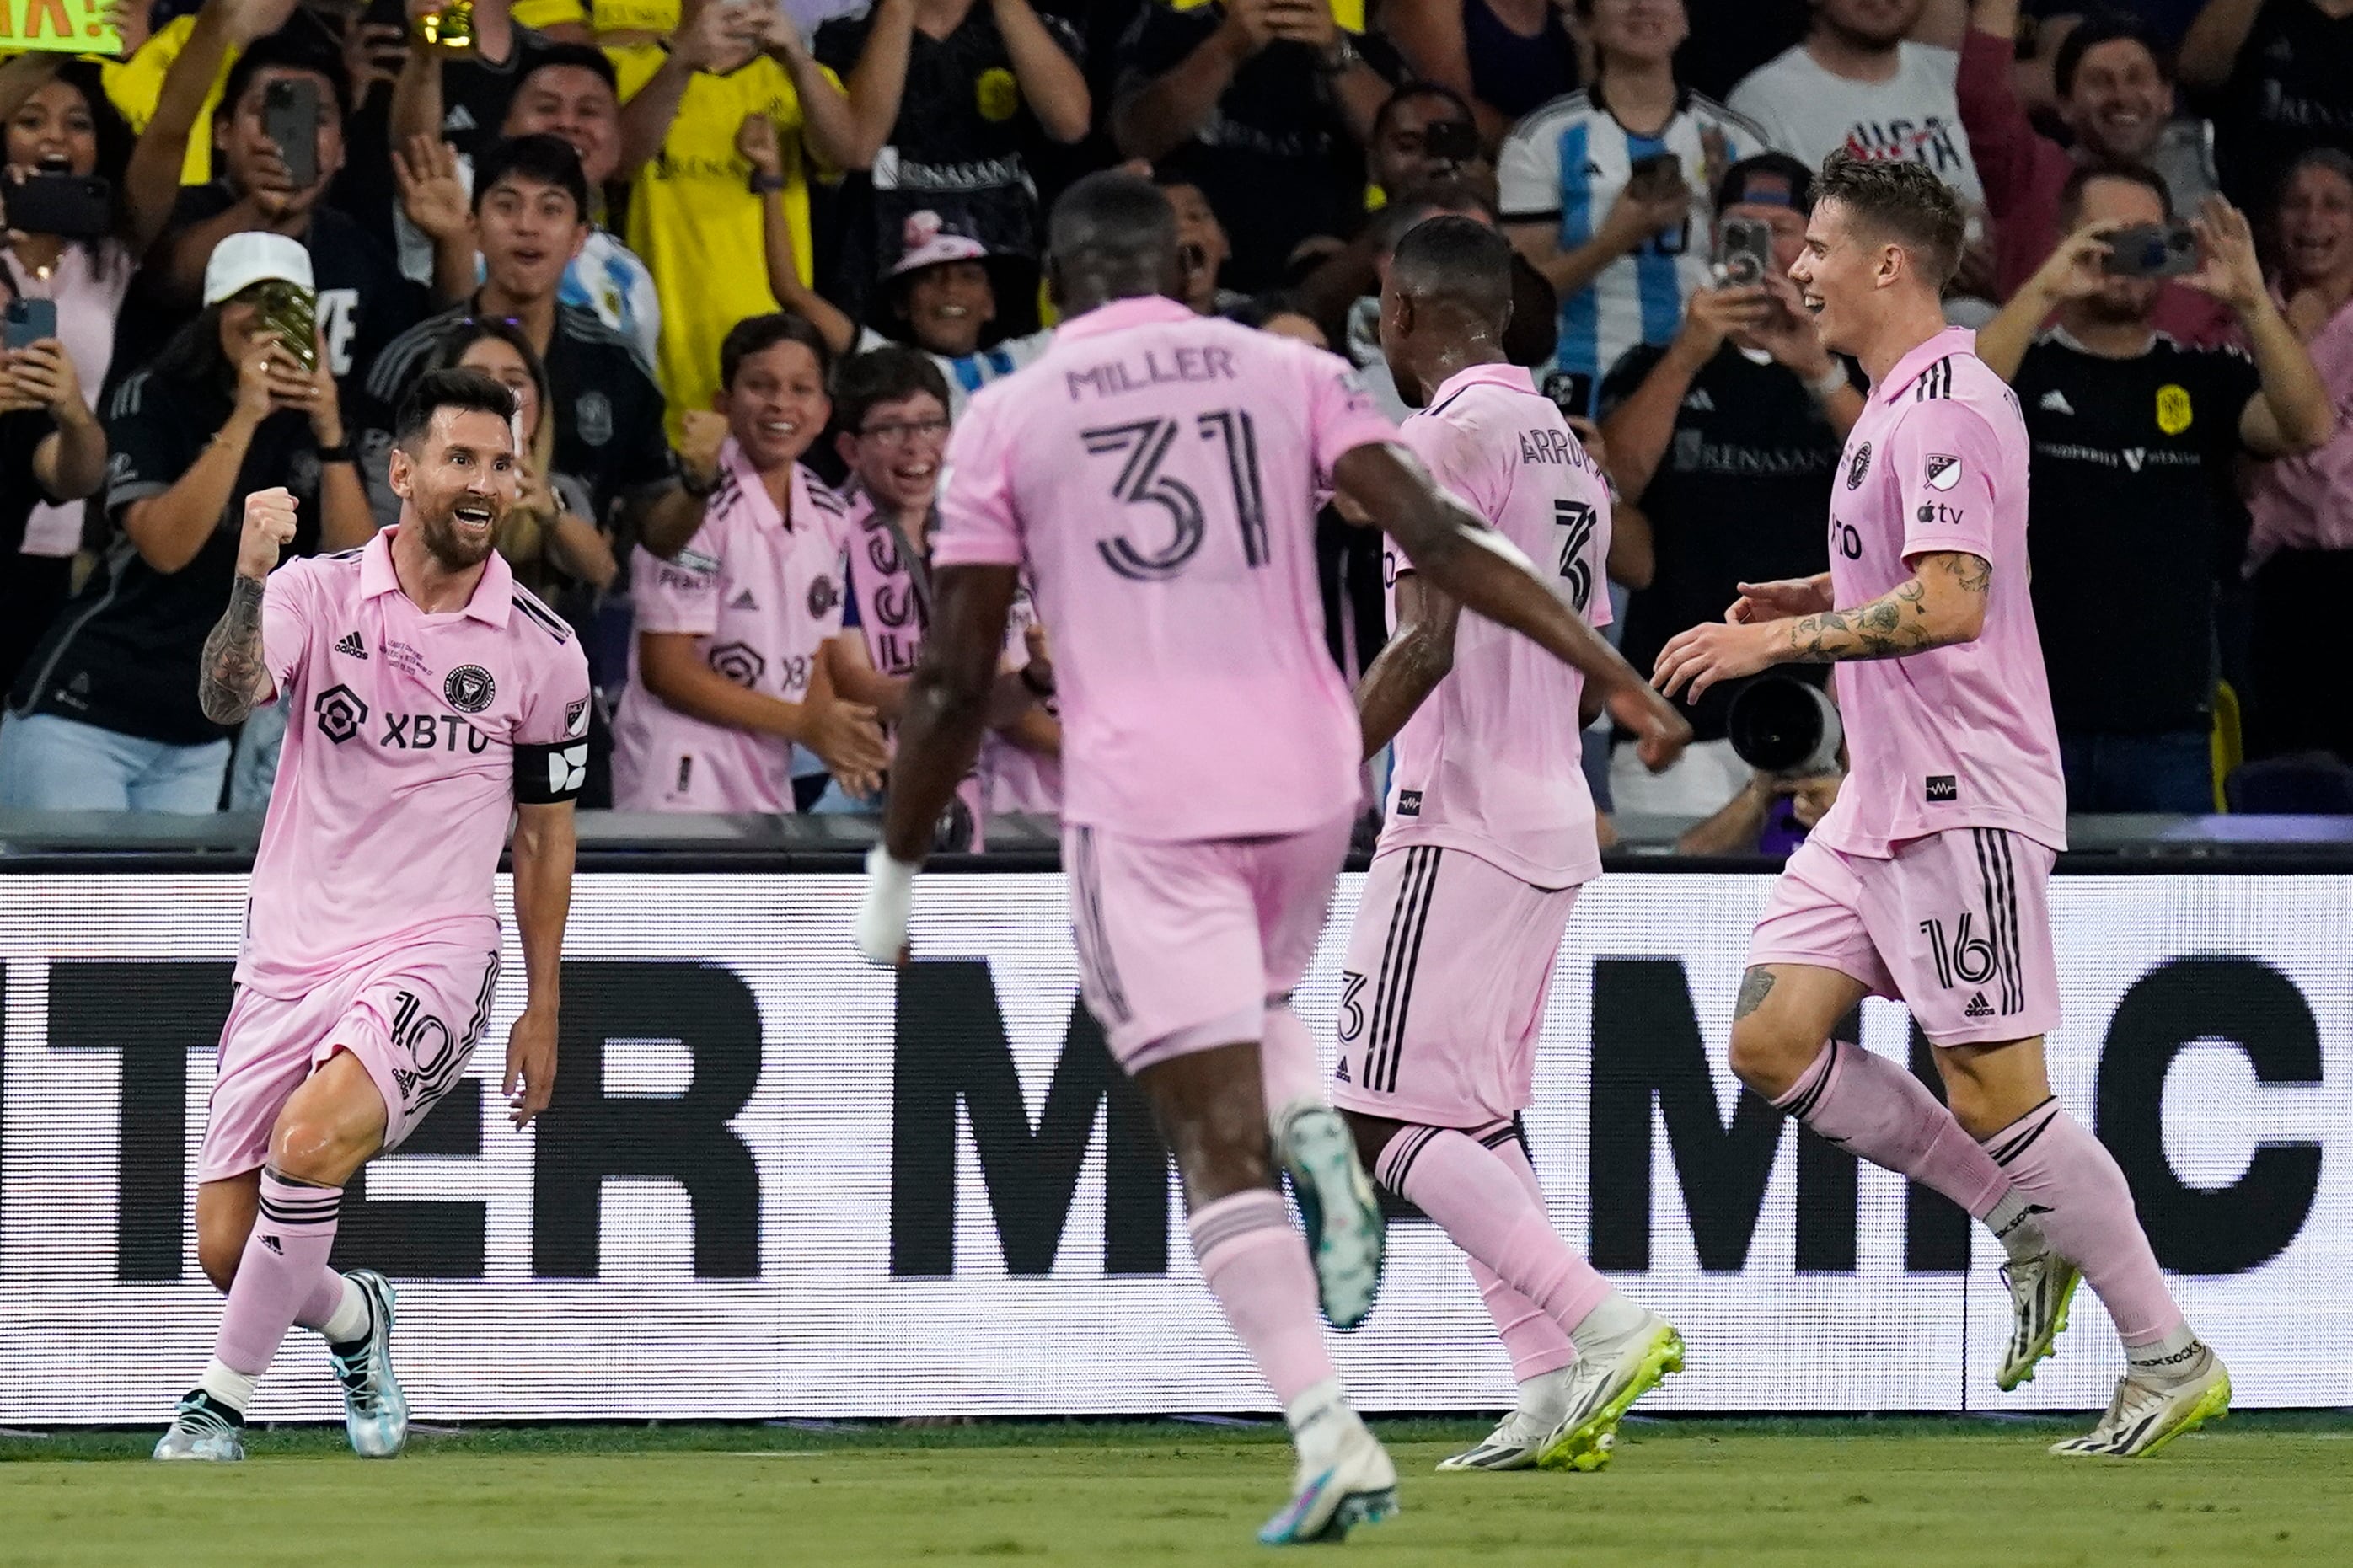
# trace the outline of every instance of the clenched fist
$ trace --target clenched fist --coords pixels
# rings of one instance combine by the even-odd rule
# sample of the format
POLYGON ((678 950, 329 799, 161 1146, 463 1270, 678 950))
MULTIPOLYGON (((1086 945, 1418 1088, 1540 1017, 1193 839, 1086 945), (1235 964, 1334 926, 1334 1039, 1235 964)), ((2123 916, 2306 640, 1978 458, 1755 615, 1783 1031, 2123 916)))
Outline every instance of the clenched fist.
POLYGON ((237 574, 263 582, 277 564, 283 549, 296 533, 298 505, 296 499, 287 489, 280 487, 250 493, 247 498, 237 568, 237 574))

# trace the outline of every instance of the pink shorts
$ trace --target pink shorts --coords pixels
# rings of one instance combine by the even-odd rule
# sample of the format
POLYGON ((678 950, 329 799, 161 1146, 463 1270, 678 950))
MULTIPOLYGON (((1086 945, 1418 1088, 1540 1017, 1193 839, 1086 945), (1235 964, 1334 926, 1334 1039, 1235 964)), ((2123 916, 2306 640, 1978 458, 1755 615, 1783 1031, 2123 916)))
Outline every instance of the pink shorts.
POLYGON ((238 987, 222 1035, 197 1174, 200 1183, 223 1179, 265 1166, 273 1128, 282 1107, 315 1068, 340 1048, 358 1058, 383 1097, 387 1112, 384 1151, 396 1148, 462 1074, 489 1022, 500 966, 497 953, 448 944, 421 943, 335 975, 299 998, 281 998, 238 987))
POLYGON ((1578 889, 1537 889, 1466 850, 1419 845, 1380 853, 1372 863, 1349 942, 1339 1002, 1339 1055, 1332 1092, 1334 1104, 1355 1111, 1430 1127, 1472 1128, 1508 1120, 1531 1104, 1535 1055, 1557 956, 1578 889))
POLYGON ((1092 827, 1065 825, 1063 847, 1083 997, 1103 1027, 1113 1058, 1131 1075, 1168 1058, 1222 1046, 1262 1041, 1266 1009, 1289 994, 1313 957, 1353 824, 1345 817, 1301 834, 1260 838, 1175 842, 1140 841, 1092 827))
POLYGON ((2058 1026, 2060 1005, 2046 889, 2056 853, 2034 840, 2000 829, 1960 827, 1909 841, 1887 859, 1852 856, 1809 840, 1789 858, 1752 939, 1748 964, 1807 964, 1844 973, 1879 995, 1905 1001, 1929 1041, 1943 1046, 2008 1042, 2042 1035, 2058 1026))

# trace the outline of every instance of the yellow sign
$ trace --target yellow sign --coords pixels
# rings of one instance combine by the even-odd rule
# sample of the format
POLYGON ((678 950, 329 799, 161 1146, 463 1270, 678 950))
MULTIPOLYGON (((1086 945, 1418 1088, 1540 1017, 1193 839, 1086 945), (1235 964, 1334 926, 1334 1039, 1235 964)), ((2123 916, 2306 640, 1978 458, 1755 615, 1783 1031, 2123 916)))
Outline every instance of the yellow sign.
MULTIPOLYGON (((1345 30, 1359 34, 1365 31, 1366 0, 1331 0, 1331 6, 1335 18, 1345 30)), ((1209 3, 1209 0, 1166 0, 1171 8, 1181 12, 1192 10, 1209 3)))
POLYGON ((2187 389, 2177 384, 2167 384, 2158 390, 2156 400, 2157 421, 2161 431, 2168 436, 2179 435, 2192 424, 2193 412, 2189 395, 2187 389))
POLYGON ((103 0, 0 0, 0 55, 33 51, 119 55, 121 39, 105 21, 103 0))

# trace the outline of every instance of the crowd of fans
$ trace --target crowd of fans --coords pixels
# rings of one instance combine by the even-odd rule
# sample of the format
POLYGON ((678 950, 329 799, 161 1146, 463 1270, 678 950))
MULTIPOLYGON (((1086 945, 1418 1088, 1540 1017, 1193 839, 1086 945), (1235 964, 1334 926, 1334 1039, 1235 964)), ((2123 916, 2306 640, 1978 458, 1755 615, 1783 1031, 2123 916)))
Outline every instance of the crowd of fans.
MULTIPOLYGON (((1754 582, 1823 571, 1841 447, 1869 388, 1820 344, 1784 270, 1802 246, 1812 173, 1832 150, 1924 161, 1968 200, 1971 253, 1947 304, 2016 391, 2033 442, 2032 584, 2075 810, 2204 811, 2242 756, 2247 805, 2353 804, 2353 670, 2332 630, 2353 564, 2353 0, 2126 0, 2125 9, 2013 0, 120 0, 116 57, 24 53, 0 61, 0 294, 9 333, 0 362, 0 807, 205 812, 267 800, 283 713, 225 732, 196 709, 197 650, 226 598, 244 496, 285 484, 301 500, 297 553, 352 548, 397 514, 385 480, 393 409, 427 370, 478 366, 518 393, 524 477, 499 548, 588 647, 598 690, 592 803, 649 810, 870 810, 888 777, 890 724, 924 627, 929 535, 947 434, 971 393, 1033 359, 1054 325, 1039 259, 1044 207, 1079 174, 1119 163, 1151 172, 1180 213, 1189 305, 1378 363, 1377 297, 1387 255, 1411 223, 1450 213, 1499 226, 1522 261, 1511 349, 1596 443, 1621 500, 1609 570, 1636 663, 1754 582), (2124 229, 2156 234, 2153 275, 2119 257, 2124 229)), ((1700 742, 1665 776, 1593 759, 1617 809, 1706 817, 1690 847, 1723 849, 1819 813, 1835 779, 1756 774, 1727 738, 1736 689, 1715 689, 1690 712, 1700 742)), ((1022 604, 1007 647, 999 722, 965 797, 971 813, 1053 806, 1050 635, 1022 604)), ((1358 671, 1383 639, 1378 557, 1335 523, 1321 542, 1333 655, 1358 671)))

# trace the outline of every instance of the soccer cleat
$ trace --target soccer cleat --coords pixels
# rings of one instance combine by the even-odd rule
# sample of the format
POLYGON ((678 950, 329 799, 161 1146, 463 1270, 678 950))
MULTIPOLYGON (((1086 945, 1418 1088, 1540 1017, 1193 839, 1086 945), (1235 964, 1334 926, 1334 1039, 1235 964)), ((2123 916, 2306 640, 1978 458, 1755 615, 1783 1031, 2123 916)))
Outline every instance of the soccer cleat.
POLYGON ((405 1447, 409 1410, 389 1358, 389 1339, 395 1319, 395 1291, 384 1276, 371 1269, 352 1270, 346 1277, 367 1296, 371 1324, 365 1337, 344 1347, 329 1346, 330 1362, 345 1394, 347 1436, 355 1453, 365 1459, 396 1458, 405 1447))
POLYGON ((1302 1106, 1283 1121, 1276 1152, 1290 1175, 1310 1246, 1323 1312, 1334 1326, 1344 1331, 1356 1327, 1368 1314, 1378 1291, 1385 1247, 1385 1220, 1373 1187, 1359 1161, 1355 1141, 1338 1113, 1324 1105, 1302 1106))
POLYGON ((1580 1358, 1572 1371, 1567 1411, 1543 1442, 1535 1463, 1546 1470, 1596 1471, 1609 1464, 1618 1422, 1635 1401, 1683 1365, 1684 1344, 1677 1330, 1655 1315, 1648 1314, 1644 1326, 1589 1350, 1580 1346, 1580 1358))
POLYGON ((1435 1468, 1440 1473, 1477 1470, 1516 1470, 1535 1465, 1539 1452, 1556 1424, 1555 1419, 1515 1410, 1506 1415, 1488 1436, 1468 1448, 1440 1460, 1435 1468))
POLYGON ((2082 1278, 2076 1267, 2054 1252, 2047 1250, 2033 1258, 2004 1264, 2000 1271, 2013 1301, 2013 1331, 2006 1354, 1994 1377, 1997 1386, 2007 1393, 2033 1379, 2038 1363, 2052 1353, 2057 1336, 2067 1328, 2070 1301, 2082 1278))
POLYGON ((156 1460, 179 1461, 232 1462, 245 1459, 240 1436, 244 1423, 242 1414, 201 1388, 189 1392, 177 1405, 174 1422, 157 1444, 153 1456, 156 1460))
POLYGON ((2089 1433, 2051 1445, 2049 1453, 2062 1457, 2138 1458, 2152 1454, 2178 1436, 2227 1415, 2232 1390, 2225 1366, 2208 1346, 2196 1345, 2200 1363, 2200 1370, 2179 1382, 2162 1384, 2137 1380, 2128 1373, 2121 1381, 2104 1417, 2089 1433))
POLYGON ((1303 1465, 1293 1500, 1259 1530, 1258 1538, 1262 1545, 1277 1546, 1340 1542, 1356 1525, 1378 1523, 1398 1511, 1394 1465, 1377 1438, 1359 1425, 1336 1462, 1312 1474, 1303 1465))

